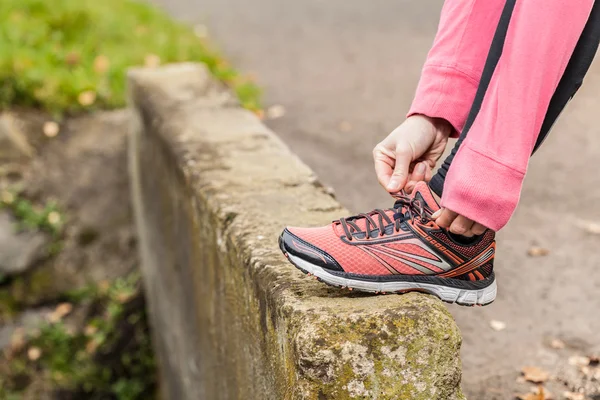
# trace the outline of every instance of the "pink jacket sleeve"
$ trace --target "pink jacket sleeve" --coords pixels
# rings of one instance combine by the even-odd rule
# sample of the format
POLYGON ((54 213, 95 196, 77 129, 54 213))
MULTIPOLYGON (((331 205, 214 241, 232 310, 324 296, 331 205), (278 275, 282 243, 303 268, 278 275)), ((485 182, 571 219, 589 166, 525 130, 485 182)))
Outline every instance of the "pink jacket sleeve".
MULTIPOLYGON (((580 0, 576 2, 557 0, 517 1, 508 30, 502 54, 487 91, 479 113, 453 161, 446 178, 442 200, 443 206, 495 230, 502 228, 509 220, 518 202, 529 159, 551 99, 589 16, 594 0, 580 0)), ((446 0, 439 29, 433 47, 427 59, 410 114, 418 113, 447 119, 459 132, 463 127, 472 102, 504 0, 446 0)))
POLYGON ((443 7, 437 34, 422 71, 421 78, 411 107, 408 115, 421 114, 431 117, 442 118, 450 122, 455 129, 453 136, 457 137, 463 128, 472 104, 496 27, 505 3, 505 0, 446 0, 443 7))

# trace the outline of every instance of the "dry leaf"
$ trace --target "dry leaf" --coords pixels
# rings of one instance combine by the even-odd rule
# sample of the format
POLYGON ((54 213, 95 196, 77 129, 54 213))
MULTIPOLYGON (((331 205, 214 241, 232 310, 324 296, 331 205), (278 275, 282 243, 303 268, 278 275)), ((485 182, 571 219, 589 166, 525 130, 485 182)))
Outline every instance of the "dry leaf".
POLYGON ((15 200, 14 195, 13 193, 7 191, 3 191, 0 196, 1 199, 3 203, 8 204, 12 204, 14 201, 15 200))
POLYGON ((262 110, 257 110, 256 109, 255 114, 260 120, 264 120, 265 116, 265 112, 262 110))
POLYGON ((102 74, 106 72, 109 68, 110 64, 109 58, 103 55, 100 55, 95 58, 94 63, 94 69, 96 73, 102 74))
POLYGON ((86 352, 89 354, 94 354, 97 349, 99 345, 98 341, 97 341, 93 339, 86 344, 86 352))
POLYGON ((588 233, 598 235, 600 234, 600 223, 599 223, 592 221, 584 220, 580 220, 576 222, 577 226, 578 226, 583 229, 588 233))
POLYGON ((342 121, 339 125, 339 130, 342 132, 348 132, 352 130, 352 125, 347 121, 342 121))
POLYGON ((501 331, 505 329, 506 329, 506 323, 496 320, 491 320, 490 322, 490 326, 493 330, 497 331, 501 331))
POLYGON ((521 371, 523 374, 525 379, 530 382, 535 383, 542 383, 549 379, 549 374, 545 371, 537 367, 523 367, 521 371))
POLYGON ((25 330, 22 328, 16 328, 11 337, 10 347, 10 351, 13 353, 17 353, 21 351, 25 346, 26 342, 25 337, 25 330))
POLYGON ((68 303, 60 303, 55 309, 48 317, 49 322, 54 323, 58 322, 71 312, 73 308, 72 304, 68 303))
POLYGON ((549 250, 545 248, 537 246, 532 246, 528 251, 528 255, 531 257, 539 257, 546 256, 549 254, 549 250))
POLYGON ((203 39, 208 37, 208 30, 206 26, 204 25, 199 24, 194 26, 194 32, 196 36, 202 39, 203 39))
POLYGON ((83 106, 89 106, 93 104, 95 102, 96 98, 96 92, 89 90, 81 93, 78 97, 78 102, 83 106))
POLYGON ((566 399, 567 400, 585 400, 585 395, 582 393, 568 392, 564 392, 563 395, 566 399))
POLYGON ((578 356, 573 356, 569 357, 568 362, 570 365, 577 366, 586 366, 590 364, 590 360, 588 357, 578 356))
POLYGON ((103 280, 98 283, 98 289, 101 295, 102 294, 106 294, 108 291, 110 287, 110 282, 107 280, 103 280))
POLYGON ((77 65, 80 61, 81 57, 80 56, 77 52, 71 52, 65 56, 65 61, 69 66, 73 66, 77 65))
POLYGON ((135 31, 136 35, 141 36, 147 33, 148 32, 148 28, 147 27, 143 25, 140 25, 136 27, 135 31))
POLYGON ((271 120, 280 118, 284 116, 286 112, 285 107, 281 105, 274 105, 270 107, 269 107, 266 113, 266 117, 271 120))
POLYGON ((121 304, 123 304, 125 303, 133 297, 134 293, 120 292, 122 293, 118 293, 116 296, 117 301, 121 304))
POLYGON ((550 347, 556 349, 563 349, 565 348, 565 344, 562 340, 558 339, 555 338, 554 340, 553 338, 550 344, 550 347))
POLYGON ((152 68, 160 66, 161 62, 161 60, 159 56, 154 54, 148 54, 144 59, 144 64, 146 67, 150 67, 152 68))
POLYGON ((52 225, 55 225, 61 222, 61 217, 59 213, 55 211, 53 211, 49 213, 47 217, 48 222, 52 225))
POLYGON ((32 347, 28 349, 27 355, 29 359, 29 360, 34 361, 38 360, 41 356, 42 353, 40 348, 36 347, 32 347))
POLYGON ((58 135, 60 129, 59 124, 53 121, 48 121, 44 123, 43 128, 43 132, 46 136, 51 138, 57 136, 57 133, 58 135))
POLYGON ((544 391, 543 389, 533 392, 529 392, 531 393, 517 395, 516 398, 519 400, 550 400, 546 397, 545 396, 544 391))
POLYGON ((97 332, 98 328, 96 326, 89 324, 91 325, 87 325, 84 330, 84 334, 87 336, 91 336, 95 334, 97 332))

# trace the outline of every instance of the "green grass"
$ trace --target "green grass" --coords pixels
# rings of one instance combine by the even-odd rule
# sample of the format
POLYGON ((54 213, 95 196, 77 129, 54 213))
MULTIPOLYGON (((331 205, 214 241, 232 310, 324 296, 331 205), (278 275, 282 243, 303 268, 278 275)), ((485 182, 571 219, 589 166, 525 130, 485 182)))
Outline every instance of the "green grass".
POLYGON ((27 199, 21 197, 17 191, 11 192, 2 192, 0 199, 0 209, 7 209, 11 210, 18 222, 17 228, 21 230, 42 230, 51 234, 55 239, 59 237, 61 232, 64 221, 64 217, 59 211, 56 201, 48 201, 42 206, 37 206, 27 199))
POLYGON ((57 115, 88 110, 122 107, 125 102, 125 74, 128 67, 153 63, 159 60, 161 64, 173 62, 192 61, 205 63, 214 75, 232 87, 238 95, 243 106, 256 112, 259 108, 259 91, 253 83, 241 76, 188 27, 174 21, 162 12, 142 2, 125 0, 0 0, 0 109, 18 106, 41 108, 57 115))
POLYGON ((156 398, 156 367, 149 335, 143 297, 140 291, 139 274, 134 274, 117 280, 105 288, 93 286, 71 298, 76 303, 89 303, 91 312, 86 319, 86 327, 83 331, 71 332, 63 322, 48 323, 42 326, 39 332, 27 338, 26 344, 19 353, 11 358, 9 364, 0 371, 0 399, 5 399, 11 395, 18 399, 21 392, 26 389, 30 382, 29 376, 36 371, 43 371, 54 391, 55 398, 138 400, 148 400, 156 398), (41 356, 35 361, 27 357, 27 350, 33 347, 39 349, 41 356))

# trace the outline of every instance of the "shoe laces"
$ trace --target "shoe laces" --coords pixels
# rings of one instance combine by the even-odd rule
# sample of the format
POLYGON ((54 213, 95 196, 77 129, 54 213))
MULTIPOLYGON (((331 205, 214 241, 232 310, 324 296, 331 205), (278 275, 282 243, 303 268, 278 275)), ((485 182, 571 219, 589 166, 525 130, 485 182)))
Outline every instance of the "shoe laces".
POLYGON ((349 241, 353 240, 355 234, 365 234, 367 239, 371 238, 371 232, 374 230, 379 230, 378 237, 386 236, 385 227, 394 223, 394 233, 401 231, 401 224, 407 220, 413 221, 416 219, 423 223, 430 221, 430 217, 434 212, 420 200, 408 195, 403 191, 391 195, 397 200, 392 208, 387 210, 377 209, 367 213, 361 213, 357 215, 338 220, 342 227, 346 237, 349 241), (361 219, 365 219, 365 230, 361 229, 356 222, 361 219), (394 222, 389 217, 385 211, 390 211, 394 212, 393 216, 394 222))

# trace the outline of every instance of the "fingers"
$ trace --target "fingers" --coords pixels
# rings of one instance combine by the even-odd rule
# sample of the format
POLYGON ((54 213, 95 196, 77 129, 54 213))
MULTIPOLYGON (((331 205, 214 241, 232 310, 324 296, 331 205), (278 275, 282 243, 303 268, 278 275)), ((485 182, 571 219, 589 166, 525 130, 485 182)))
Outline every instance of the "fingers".
POLYGON ((474 235, 480 235, 484 233, 487 229, 488 228, 478 223, 474 223, 473 227, 471 229, 474 235))
POLYGON ((468 218, 448 209, 444 209, 442 208, 433 214, 432 217, 435 221, 437 225, 455 234, 470 237, 483 234, 487 229, 486 227, 468 218))
POLYGON ((454 220, 450 226, 449 231, 455 234, 464 236, 468 237, 472 237, 474 233, 470 230, 475 222, 461 215, 458 215, 454 220))
POLYGON ((450 228, 454 220, 458 215, 458 214, 450 210, 442 208, 432 215, 432 217, 435 221, 437 225, 445 229, 450 228))
POLYGON ((387 187, 389 183, 394 169, 395 161, 395 157, 393 153, 382 144, 380 143, 374 148, 373 152, 374 164, 377 177, 380 184, 385 188, 387 187))
POLYGON ((409 193, 413 193, 412 192, 417 182, 422 181, 426 179, 427 170, 428 170, 426 162, 420 162, 415 165, 413 171, 410 176, 409 180, 404 189, 409 193))
POLYGON ((413 158, 411 150, 409 146, 398 146, 395 151, 395 164, 394 171, 386 187, 386 190, 391 193, 397 192, 404 188, 408 180, 409 174, 409 168, 413 158))

